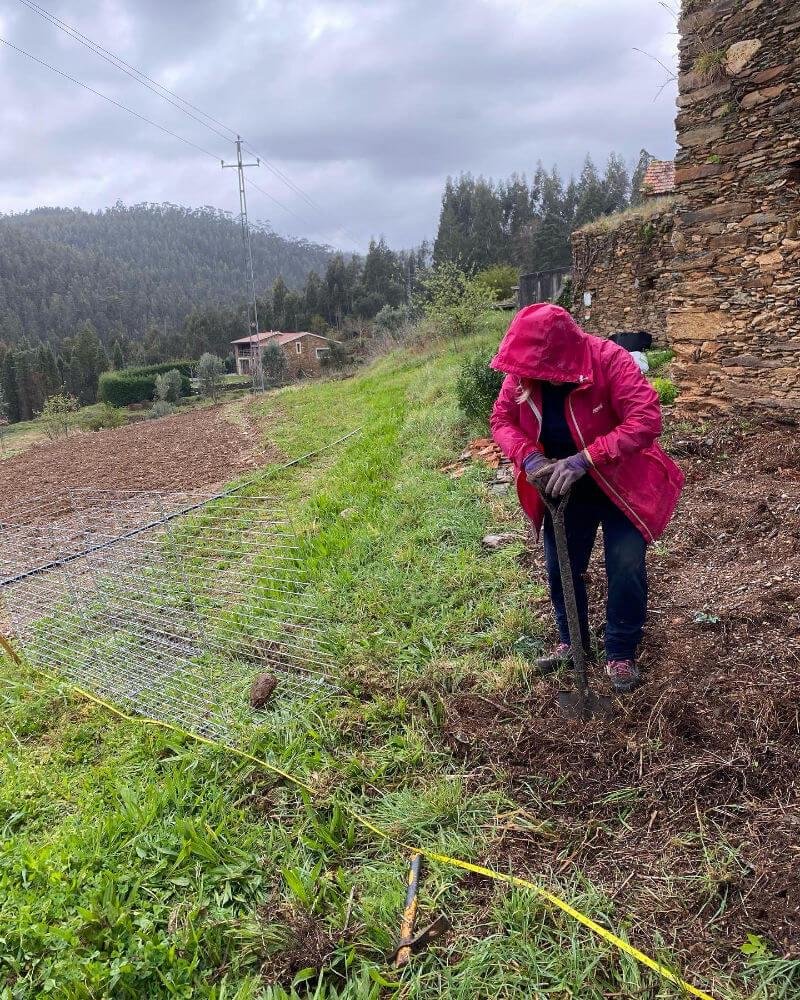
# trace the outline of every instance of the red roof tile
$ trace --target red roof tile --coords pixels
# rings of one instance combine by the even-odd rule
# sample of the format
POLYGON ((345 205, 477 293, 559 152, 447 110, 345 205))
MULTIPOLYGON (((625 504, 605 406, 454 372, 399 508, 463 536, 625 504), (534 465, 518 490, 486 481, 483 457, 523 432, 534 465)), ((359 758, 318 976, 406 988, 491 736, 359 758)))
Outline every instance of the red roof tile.
POLYGON ((654 160, 649 164, 644 177, 641 189, 643 194, 654 196, 674 193, 676 189, 675 178, 675 161, 664 161, 654 160))
POLYGON ((331 338, 324 337, 324 336, 306 331, 299 332, 261 331, 256 335, 243 337, 231 342, 233 344, 250 344, 251 340, 259 344, 263 344, 274 339, 278 343, 283 345, 296 339, 308 336, 329 342, 333 342, 331 338))

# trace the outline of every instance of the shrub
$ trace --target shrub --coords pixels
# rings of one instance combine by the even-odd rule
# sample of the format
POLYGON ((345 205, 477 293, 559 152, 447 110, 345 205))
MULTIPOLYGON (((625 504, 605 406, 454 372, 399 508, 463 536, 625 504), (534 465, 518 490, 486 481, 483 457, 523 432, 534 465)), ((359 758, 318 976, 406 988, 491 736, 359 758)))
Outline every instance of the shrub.
POLYGON ((45 434, 51 441, 61 437, 66 437, 75 425, 75 415, 78 409, 78 400, 73 396, 61 393, 49 397, 45 402, 39 417, 45 434))
POLYGON ((284 351, 278 344, 269 342, 261 353, 261 362, 264 374, 265 382, 272 387, 284 385, 288 378, 288 365, 284 351))
POLYGON ((677 386, 669 379, 659 377, 652 379, 653 386, 658 394, 660 402, 664 405, 670 405, 674 403, 679 393, 677 386))
POLYGON ((166 372, 155 376, 155 389, 154 396, 157 400, 174 404, 178 401, 181 395, 182 383, 182 378, 181 374, 178 370, 174 368, 166 372))
POLYGON ((484 284, 473 276, 468 274, 452 261, 442 261, 421 282, 424 292, 420 304, 424 314, 436 324, 445 334, 455 337, 468 335, 474 332, 480 317, 490 303, 490 297, 484 284))
POLYGON ((181 377, 181 395, 188 395, 190 391, 190 377, 193 366, 191 361, 178 361, 158 365, 105 372, 100 376, 98 394, 99 401, 119 407, 152 400, 155 394, 155 376, 174 369, 179 370, 181 377))
POLYGON ((340 370, 346 367, 352 360, 351 355, 347 348, 342 344, 337 342, 331 342, 327 351, 322 356, 322 364, 325 368, 329 368, 335 370, 340 370))
POLYGON ((216 355, 206 352, 201 357, 197 366, 197 375, 200 393, 205 396, 217 397, 222 388, 225 374, 225 365, 222 359, 216 355))
POLYGON ((512 265, 498 264, 480 271, 476 276, 476 280, 480 282, 485 286, 492 301, 502 301, 510 299, 513 295, 515 286, 519 283, 519 271, 512 265))
POLYGON ((174 406, 170 403, 164 400, 159 399, 154 402, 147 414, 147 419, 159 419, 171 415, 175 412, 174 406))
POLYGON ((498 396, 503 382, 504 375, 488 366, 494 353, 484 350, 471 355, 464 360, 456 382, 456 394, 460 409, 470 421, 483 424, 487 423, 494 403, 498 396))
POLYGON ((103 403, 87 416, 82 425, 88 430, 93 431, 98 431, 104 429, 114 429, 126 424, 125 414, 119 409, 114 407, 107 403, 103 403))
POLYGON ((560 306, 568 311, 572 310, 573 302, 573 283, 571 277, 566 277, 559 295, 555 300, 554 304, 560 306))
POLYGON ((388 333, 397 333, 409 320, 409 309, 404 306, 393 307, 387 304, 382 307, 375 317, 374 324, 377 331, 388 333))

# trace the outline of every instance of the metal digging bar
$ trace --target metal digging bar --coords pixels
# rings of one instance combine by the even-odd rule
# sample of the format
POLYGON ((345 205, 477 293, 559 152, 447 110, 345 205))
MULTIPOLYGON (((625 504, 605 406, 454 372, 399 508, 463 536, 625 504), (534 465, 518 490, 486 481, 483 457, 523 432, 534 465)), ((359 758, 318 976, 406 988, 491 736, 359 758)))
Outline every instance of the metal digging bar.
POLYGON ((552 519, 564 600, 568 622, 571 650, 575 673, 576 691, 559 691, 558 702, 560 711, 565 717, 578 719, 585 722, 594 717, 609 718, 613 716, 613 699, 607 696, 599 696, 592 692, 589 685, 585 651, 582 636, 565 526, 565 515, 570 497, 570 492, 558 500, 553 500, 540 488, 540 495, 552 519))

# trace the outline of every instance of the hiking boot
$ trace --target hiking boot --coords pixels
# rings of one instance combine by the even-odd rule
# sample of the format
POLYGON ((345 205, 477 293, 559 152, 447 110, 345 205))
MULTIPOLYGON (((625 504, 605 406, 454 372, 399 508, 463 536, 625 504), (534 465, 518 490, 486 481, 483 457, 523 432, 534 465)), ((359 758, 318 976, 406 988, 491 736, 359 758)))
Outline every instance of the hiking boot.
POLYGON ((607 661, 606 672, 615 691, 621 693, 628 693, 634 690, 641 681, 640 672, 634 661, 631 659, 623 660, 607 661))
POLYGON ((536 664, 537 672, 542 676, 550 674, 563 669, 571 669, 573 666, 571 647, 569 644, 559 643, 555 648, 551 654, 537 659, 536 664))

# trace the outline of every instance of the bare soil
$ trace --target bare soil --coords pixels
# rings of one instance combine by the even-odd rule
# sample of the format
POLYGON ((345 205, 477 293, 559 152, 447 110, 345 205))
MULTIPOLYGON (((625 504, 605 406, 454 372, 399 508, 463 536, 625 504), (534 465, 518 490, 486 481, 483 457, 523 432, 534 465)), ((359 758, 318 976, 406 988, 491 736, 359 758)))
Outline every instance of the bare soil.
MULTIPOLYGON (((675 435, 667 443, 687 473, 687 486, 676 518, 664 539, 650 554, 651 614, 641 660, 646 684, 618 703, 614 721, 566 722, 557 715, 555 693, 568 679, 535 681, 532 689, 504 692, 505 713, 472 690, 462 690, 447 702, 445 740, 475 770, 479 784, 494 773, 525 812, 525 823, 511 821, 494 846, 493 864, 535 877, 548 869, 568 875, 579 869, 617 903, 617 918, 633 915, 632 939, 651 946, 661 936, 696 972, 741 964, 747 932, 759 934, 776 957, 800 958, 800 812, 798 808, 800 719, 800 433, 785 425, 748 429, 724 422, 675 435)), ((602 618, 604 572, 595 561, 588 574, 595 618, 602 618)), ((540 552, 525 555, 535 575, 544 575, 540 552)), ((597 689, 609 691, 599 666, 592 669, 597 689)))
POLYGON ((243 404, 225 404, 189 411, 160 419, 136 422, 118 429, 76 433, 65 439, 36 445, 20 455, 0 462, 0 504, 47 493, 62 487, 81 487, 138 491, 161 490, 185 490, 218 485, 249 469, 280 458, 275 449, 262 446, 249 414, 249 401, 243 404))

